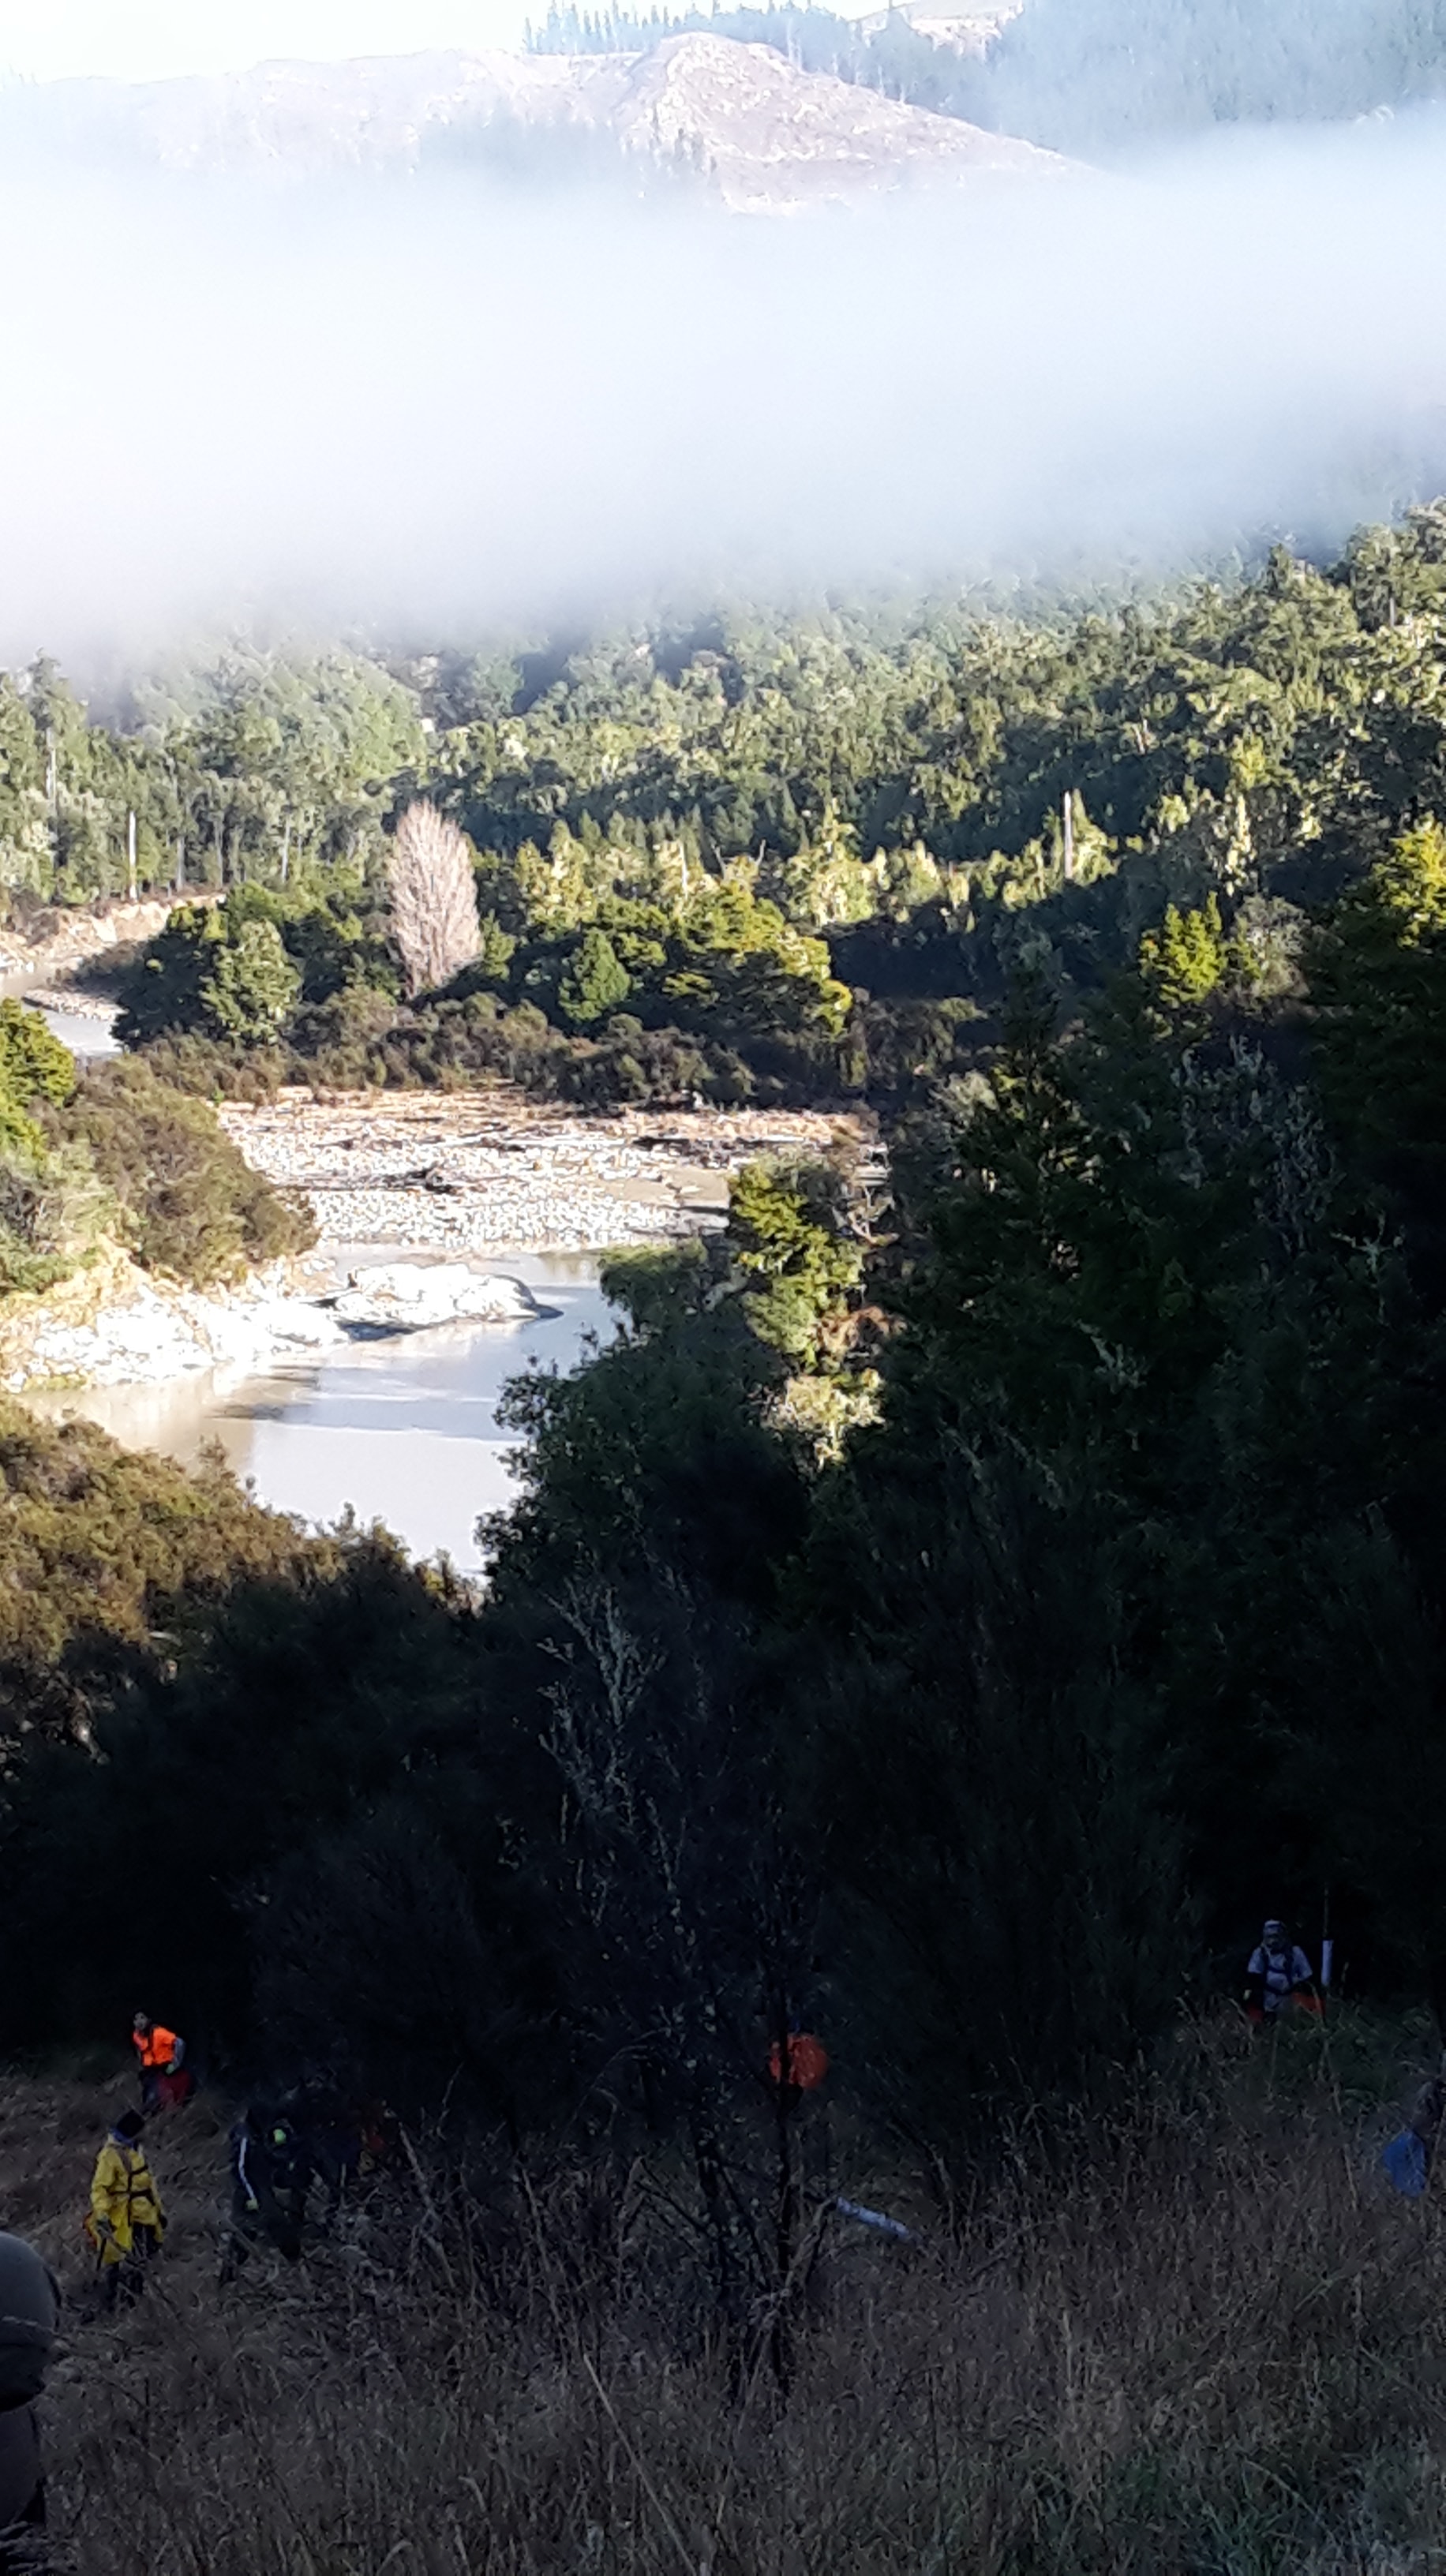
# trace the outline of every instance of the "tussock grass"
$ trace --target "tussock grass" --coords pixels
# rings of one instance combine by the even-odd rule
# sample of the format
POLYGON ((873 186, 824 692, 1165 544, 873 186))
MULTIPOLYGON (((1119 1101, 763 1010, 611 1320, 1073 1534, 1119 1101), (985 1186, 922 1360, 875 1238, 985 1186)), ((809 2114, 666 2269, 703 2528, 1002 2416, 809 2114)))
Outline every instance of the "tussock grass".
MULTIPOLYGON (((260 2262, 229 2292, 215 2286, 224 2208, 224 2113, 203 2103, 156 2126, 154 2159, 173 2212, 171 2248, 139 2307, 114 2323, 73 2320, 48 2411, 59 2563, 83 2576, 691 2576, 1381 2576, 1446 2565, 1446 2220, 1437 2201, 1399 2202, 1374 2166, 1424 2054, 1381 2052, 1364 2024, 1249 2054, 1227 2033, 1187 2038, 1169 2075, 1126 2120, 1033 2152, 1022 2139, 951 2225, 834 2140, 861 2195, 920 2218, 924 2240, 902 2249, 832 2225, 802 2300, 795 2381, 785 2400, 765 2362, 739 2380, 703 2298, 676 2177, 635 2164, 471 2191, 429 2154, 291 2268, 260 2262)), ((37 2237, 78 2291, 85 2272, 76 2224, 112 2090, 14 2080, 0 2105, 0 2217, 37 2237)))

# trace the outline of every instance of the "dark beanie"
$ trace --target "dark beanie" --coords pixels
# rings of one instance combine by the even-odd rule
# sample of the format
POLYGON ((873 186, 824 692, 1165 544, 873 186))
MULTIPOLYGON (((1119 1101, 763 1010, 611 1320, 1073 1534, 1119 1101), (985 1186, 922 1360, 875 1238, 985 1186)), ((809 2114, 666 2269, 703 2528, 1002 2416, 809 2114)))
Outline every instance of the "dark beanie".
POLYGON ((113 2134, 130 2142, 136 2142, 143 2133, 145 2122, 142 2114, 138 2110, 130 2109, 120 2115, 113 2124, 113 2134))

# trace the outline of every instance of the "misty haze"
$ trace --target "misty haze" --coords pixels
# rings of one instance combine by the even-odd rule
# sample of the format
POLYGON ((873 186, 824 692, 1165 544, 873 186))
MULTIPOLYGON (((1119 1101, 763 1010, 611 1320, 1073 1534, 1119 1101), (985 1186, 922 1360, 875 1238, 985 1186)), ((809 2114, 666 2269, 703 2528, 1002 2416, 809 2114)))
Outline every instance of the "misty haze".
POLYGON ((45 245, 12 279, 16 364, 0 436, 11 493, 0 651, 88 657, 233 626, 347 628, 417 640, 774 589, 1162 568, 1218 560, 1282 535, 1317 548, 1443 480, 1443 317, 1433 281, 1446 201, 1440 110, 1325 129, 1231 130, 1091 168, 704 33, 628 58, 467 58, 284 70, 226 84, 13 89, 0 100, 11 172, 0 197, 8 239, 45 245))

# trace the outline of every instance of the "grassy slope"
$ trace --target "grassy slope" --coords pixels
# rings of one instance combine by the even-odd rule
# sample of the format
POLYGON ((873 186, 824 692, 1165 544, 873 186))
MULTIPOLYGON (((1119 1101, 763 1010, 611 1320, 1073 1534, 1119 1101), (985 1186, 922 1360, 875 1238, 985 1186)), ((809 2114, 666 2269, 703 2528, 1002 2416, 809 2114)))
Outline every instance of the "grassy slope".
MULTIPOLYGON (((761 2373, 738 2404, 702 2315, 685 2312, 676 2220, 644 2174, 554 2176, 528 2209, 498 2201, 464 2225, 445 2185, 396 2184, 284 2278, 262 2265, 224 2298, 216 2291, 226 2111, 204 2102, 158 2126, 154 2159, 173 2212, 172 2245, 141 2309, 117 2324, 73 2321, 48 2412, 56 2523, 77 2576, 529 2575, 596 2568, 644 2576, 884 2576, 1084 2576, 1252 2576, 1425 2570, 1445 2544, 1446 2235, 1438 2202, 1399 2203, 1374 2172, 1375 2151, 1425 2060, 1418 2033, 1386 2047, 1340 2023, 1323 2058, 1316 2035, 1240 2066, 1234 2042, 1191 2043, 1150 2111, 1102 2143, 1068 2185, 1017 2172, 912 2255, 852 2233, 821 2267, 789 2407, 761 2373)), ((113 2088, 14 2080, 0 2103, 0 2214, 41 2241, 77 2294, 86 2270, 75 2225, 113 2088)), ((834 2155, 866 2199, 890 2190, 851 2155, 840 2128, 834 2155)))

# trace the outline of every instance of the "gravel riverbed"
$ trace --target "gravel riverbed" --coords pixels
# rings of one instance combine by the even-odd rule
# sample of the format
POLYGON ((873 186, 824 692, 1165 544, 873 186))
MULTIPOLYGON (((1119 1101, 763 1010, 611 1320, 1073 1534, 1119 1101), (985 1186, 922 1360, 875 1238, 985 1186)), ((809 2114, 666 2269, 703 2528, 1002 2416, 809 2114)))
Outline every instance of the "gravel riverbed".
POLYGON ((820 1154, 837 1141, 859 1154, 872 1142, 863 1121, 851 1114, 704 1110, 658 1114, 633 1109, 594 1118, 498 1090, 457 1095, 362 1093, 321 1098, 297 1089, 261 1105, 228 1104, 221 1110, 222 1123, 256 1170, 310 1198, 323 1242, 394 1244, 433 1250, 598 1249, 631 1241, 667 1241, 723 1222, 729 1177, 746 1162, 768 1152, 820 1154))

